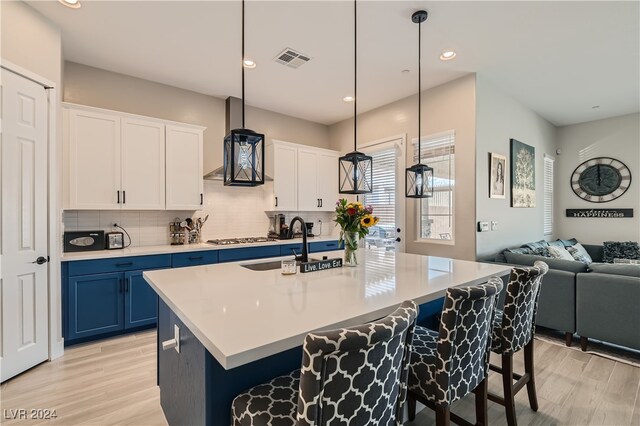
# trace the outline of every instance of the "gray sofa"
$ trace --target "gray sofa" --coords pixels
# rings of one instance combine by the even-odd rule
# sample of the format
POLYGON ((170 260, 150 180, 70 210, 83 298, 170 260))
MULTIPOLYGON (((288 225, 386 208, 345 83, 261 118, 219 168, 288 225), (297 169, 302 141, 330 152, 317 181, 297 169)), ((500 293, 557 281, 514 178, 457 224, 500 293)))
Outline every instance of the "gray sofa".
POLYGON ((549 258, 535 255, 515 253, 503 251, 504 259, 497 256, 496 261, 513 265, 531 266, 537 260, 541 260, 549 264, 550 270, 543 280, 538 307, 537 325, 565 332, 566 344, 570 347, 573 334, 577 333, 581 338, 582 349, 586 351, 589 337, 595 339, 640 350, 640 265, 602 264, 603 247, 595 245, 583 245, 591 257, 594 263, 588 266, 580 262, 549 258))

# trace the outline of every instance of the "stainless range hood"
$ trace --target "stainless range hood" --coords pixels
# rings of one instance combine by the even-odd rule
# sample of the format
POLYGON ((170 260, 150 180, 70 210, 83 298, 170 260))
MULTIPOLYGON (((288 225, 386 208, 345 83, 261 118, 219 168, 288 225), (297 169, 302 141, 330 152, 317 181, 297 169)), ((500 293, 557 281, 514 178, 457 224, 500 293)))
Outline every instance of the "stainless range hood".
MULTIPOLYGON (((225 102, 225 135, 229 133, 232 129, 237 129, 242 128, 242 101, 241 99, 229 96, 225 102)), ((224 167, 222 164, 221 166, 204 175, 204 180, 215 180, 224 181, 224 167)), ((265 181, 273 181, 273 178, 265 174, 265 181)))

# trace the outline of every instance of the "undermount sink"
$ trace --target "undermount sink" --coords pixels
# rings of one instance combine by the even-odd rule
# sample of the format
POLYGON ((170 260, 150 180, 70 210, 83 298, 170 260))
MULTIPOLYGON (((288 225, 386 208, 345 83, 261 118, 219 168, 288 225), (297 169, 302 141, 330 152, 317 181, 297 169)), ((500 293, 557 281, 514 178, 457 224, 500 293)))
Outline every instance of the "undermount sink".
MULTIPOLYGON (((279 269, 281 268, 281 260, 271 261, 258 263, 239 265, 245 268, 255 271, 263 271, 279 269)), ((316 259, 309 258, 309 261, 316 261, 316 259)), ((300 261, 298 261, 296 266, 300 266, 300 261)))

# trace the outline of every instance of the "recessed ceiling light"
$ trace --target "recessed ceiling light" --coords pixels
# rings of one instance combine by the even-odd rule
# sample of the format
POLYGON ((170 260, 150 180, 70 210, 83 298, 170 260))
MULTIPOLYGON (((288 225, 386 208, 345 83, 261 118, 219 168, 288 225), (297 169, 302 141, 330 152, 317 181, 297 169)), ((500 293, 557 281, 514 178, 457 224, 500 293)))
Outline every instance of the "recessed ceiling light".
POLYGON ((352 96, 345 96, 343 99, 344 102, 351 102, 355 100, 356 99, 352 96))
POLYGON ((411 71, 408 69, 404 69, 400 72, 404 73, 408 73, 411 71))
POLYGON ((456 52, 454 51, 444 51, 440 56, 440 60, 445 61, 451 60, 455 58, 456 56, 456 52))
POLYGON ((77 9, 81 7, 81 4, 79 0, 59 0, 60 3, 70 8, 72 8, 77 9))
POLYGON ((245 59, 243 62, 243 66, 246 68, 250 68, 251 69, 256 67, 257 65, 253 60, 249 59, 245 59))

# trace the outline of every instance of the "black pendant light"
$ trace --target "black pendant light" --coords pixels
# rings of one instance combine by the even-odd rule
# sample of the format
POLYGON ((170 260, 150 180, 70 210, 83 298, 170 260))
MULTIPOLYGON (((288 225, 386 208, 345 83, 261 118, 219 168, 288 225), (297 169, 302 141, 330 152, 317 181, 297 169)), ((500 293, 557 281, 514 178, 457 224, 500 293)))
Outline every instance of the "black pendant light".
POLYGON ((264 162, 265 150, 264 135, 249 129, 245 128, 245 72, 244 68, 245 50, 245 2, 242 0, 242 59, 240 63, 242 67, 242 128, 231 130, 224 140, 224 186, 255 186, 264 184, 264 162))
POLYGON ((364 194, 372 192, 372 157, 357 151, 357 51, 357 0, 354 0, 354 102, 354 151, 347 154, 339 158, 339 194, 364 194))
POLYGON ((433 168, 421 163, 421 70, 421 23, 427 20, 428 15, 426 11, 420 10, 412 14, 412 21, 418 24, 418 163, 406 169, 406 197, 411 198, 428 198, 433 196, 433 168))

